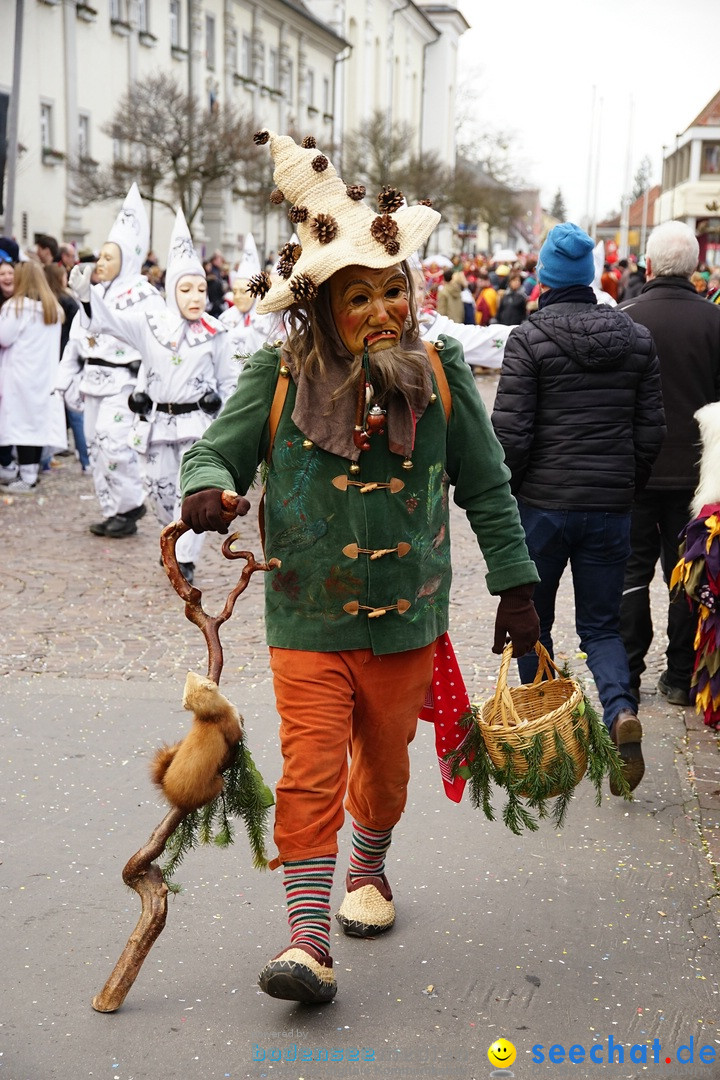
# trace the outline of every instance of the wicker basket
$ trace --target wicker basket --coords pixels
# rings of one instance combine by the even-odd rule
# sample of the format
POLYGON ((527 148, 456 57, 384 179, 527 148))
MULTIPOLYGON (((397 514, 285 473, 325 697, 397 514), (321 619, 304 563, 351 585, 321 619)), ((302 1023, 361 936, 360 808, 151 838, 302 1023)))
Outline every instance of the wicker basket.
MULTIPOLYGON (((512 746, 511 758, 516 775, 521 778, 528 773, 528 762, 523 750, 528 750, 531 740, 539 733, 543 734, 542 768, 547 771, 557 757, 554 734, 557 732, 573 762, 576 784, 582 779, 587 767, 587 755, 575 733, 579 725, 584 732, 584 746, 588 743, 588 721, 586 715, 572 715, 583 702, 583 691, 575 680, 563 677, 544 647, 538 642, 536 646, 539 661, 537 673, 533 683, 510 688, 506 682, 512 656, 512 643, 507 644, 503 652, 495 695, 481 706, 477 720, 489 757, 497 768, 505 768, 509 760, 503 744, 512 746)), ((547 798, 560 794, 560 789, 547 791, 547 798)))

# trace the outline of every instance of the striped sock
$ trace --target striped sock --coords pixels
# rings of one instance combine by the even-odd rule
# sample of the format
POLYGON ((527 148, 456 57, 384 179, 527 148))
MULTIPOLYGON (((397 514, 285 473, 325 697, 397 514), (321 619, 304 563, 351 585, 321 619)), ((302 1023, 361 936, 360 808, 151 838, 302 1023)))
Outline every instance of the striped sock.
POLYGON ((392 837, 392 829, 381 831, 376 831, 360 825, 353 821, 351 851, 349 865, 349 877, 351 881, 367 876, 381 876, 384 872, 385 856, 390 845, 392 837))
POLYGON ((284 882, 292 945, 306 944, 325 954, 329 954, 330 922, 330 894, 337 855, 330 855, 306 860, 287 861, 284 865, 284 882))

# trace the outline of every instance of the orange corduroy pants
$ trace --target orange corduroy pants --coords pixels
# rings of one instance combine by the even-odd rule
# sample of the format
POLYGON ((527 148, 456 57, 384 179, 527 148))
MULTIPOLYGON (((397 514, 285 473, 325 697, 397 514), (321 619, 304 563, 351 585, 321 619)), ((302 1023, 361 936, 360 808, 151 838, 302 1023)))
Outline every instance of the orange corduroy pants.
POLYGON ((280 724, 283 773, 277 787, 274 837, 279 856, 270 864, 273 868, 287 861, 337 853, 337 834, 344 821, 343 799, 352 818, 367 828, 383 831, 395 826, 405 807, 410 769, 408 747, 416 732, 418 716, 433 676, 434 643, 401 653, 377 656, 370 650, 323 652, 270 648, 270 660, 280 724))

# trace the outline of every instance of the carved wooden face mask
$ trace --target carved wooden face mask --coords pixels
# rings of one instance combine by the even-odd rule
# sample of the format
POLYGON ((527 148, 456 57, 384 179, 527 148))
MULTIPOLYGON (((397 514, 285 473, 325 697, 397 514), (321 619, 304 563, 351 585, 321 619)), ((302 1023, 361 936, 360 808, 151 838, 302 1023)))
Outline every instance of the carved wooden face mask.
POLYGON ((371 352, 395 346, 400 343, 409 311, 408 283, 399 265, 377 270, 354 265, 335 272, 329 282, 331 312, 340 338, 350 353, 355 356, 363 352, 365 346, 371 352))

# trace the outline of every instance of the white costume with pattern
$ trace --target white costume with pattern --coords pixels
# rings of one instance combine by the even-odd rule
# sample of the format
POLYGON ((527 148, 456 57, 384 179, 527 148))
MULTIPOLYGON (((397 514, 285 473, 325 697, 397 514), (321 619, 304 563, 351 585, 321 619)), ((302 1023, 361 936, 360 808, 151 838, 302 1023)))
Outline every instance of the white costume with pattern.
MULTIPOLYGON (((96 494, 105 519, 137 508, 144 501, 144 488, 140 461, 128 441, 133 415, 128 407, 128 398, 135 388, 141 355, 137 349, 110 333, 90 332, 86 320, 79 311, 73 321, 58 373, 57 388, 62 390, 69 408, 83 408, 83 422, 96 494)), ((111 283, 93 285, 94 294, 103 298, 107 306, 118 313, 158 310, 164 307, 161 295, 139 272, 149 244, 149 227, 137 186, 133 185, 107 239, 119 246, 122 259, 120 273, 111 283)))
MULTIPOLYGON (((140 353, 143 360, 135 392, 147 394, 155 404, 189 405, 198 402, 208 391, 215 391, 224 403, 236 387, 239 369, 231 360, 226 347, 226 331, 219 321, 208 314, 191 323, 180 314, 174 295, 179 278, 190 273, 205 277, 201 264, 195 255, 184 218, 179 210, 166 271, 167 302, 163 310, 146 314, 129 310, 121 312, 111 308, 94 291, 91 297, 92 330, 110 331, 140 353)), ((179 479, 179 467, 184 452, 203 435, 213 418, 201 409, 175 414, 154 409, 146 418, 134 417, 130 439, 143 460, 146 488, 158 521, 164 526, 179 518, 181 502, 179 479)), ((195 563, 205 537, 188 531, 176 544, 177 561, 195 563)))

